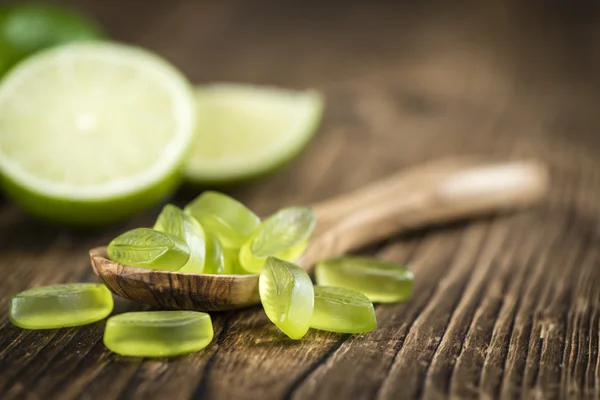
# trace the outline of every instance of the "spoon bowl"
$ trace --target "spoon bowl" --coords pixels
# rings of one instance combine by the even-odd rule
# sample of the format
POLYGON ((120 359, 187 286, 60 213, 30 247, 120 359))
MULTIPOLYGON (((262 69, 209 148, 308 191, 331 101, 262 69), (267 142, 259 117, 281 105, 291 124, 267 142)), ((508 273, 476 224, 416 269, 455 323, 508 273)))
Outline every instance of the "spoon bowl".
POLYGON ((189 310, 222 311, 246 307, 259 303, 258 280, 259 275, 231 275, 197 274, 141 268, 121 264, 108 259, 105 247, 98 247, 90 250, 91 263, 95 273, 100 277, 111 291, 122 297, 163 308, 189 310))
MULTIPOLYGON (((492 163, 469 159, 437 161, 415 167, 351 193, 316 204, 312 207, 317 216, 317 225, 308 247, 296 264, 308 270, 319 260, 344 254, 406 230, 494 213, 504 212, 530 206, 541 200, 547 191, 549 176, 545 166, 537 161, 492 163)), ((128 299, 164 308, 205 311, 224 311, 248 307, 259 303, 258 274, 236 275, 196 274, 141 268, 119 264, 108 259, 105 247, 96 247, 89 252, 93 270, 115 294, 128 299)))

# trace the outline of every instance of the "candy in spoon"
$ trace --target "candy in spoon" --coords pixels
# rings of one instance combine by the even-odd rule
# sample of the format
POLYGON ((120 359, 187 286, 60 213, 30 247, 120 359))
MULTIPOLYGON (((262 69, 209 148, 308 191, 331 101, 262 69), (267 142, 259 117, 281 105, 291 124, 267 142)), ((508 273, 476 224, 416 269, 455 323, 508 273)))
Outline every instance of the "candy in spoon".
POLYGON ((112 260, 121 264, 146 268, 175 271, 181 269, 188 261, 190 257, 190 253, 189 248, 183 239, 171 234, 147 228, 136 228, 120 235, 111 241, 107 248, 108 257, 112 260))
POLYGON ((243 269, 251 273, 259 273, 262 269, 266 259, 272 257, 287 261, 295 261, 305 250, 316 223, 316 215, 312 209, 303 207, 288 207, 278 211, 266 220, 259 226, 248 240, 241 248, 239 254, 239 260, 243 269))
POLYGON ((260 218, 240 202, 224 194, 212 191, 206 191, 199 196, 184 208, 184 211, 198 220, 204 229, 215 235, 222 245, 226 248, 240 248, 260 223, 260 218))
POLYGON ((180 270, 182 272, 202 273, 205 265, 206 250, 205 235, 203 230, 198 221, 189 215, 184 213, 180 208, 172 204, 166 204, 163 208, 154 225, 154 230, 165 232, 183 239, 189 248, 190 256, 188 260, 180 270))

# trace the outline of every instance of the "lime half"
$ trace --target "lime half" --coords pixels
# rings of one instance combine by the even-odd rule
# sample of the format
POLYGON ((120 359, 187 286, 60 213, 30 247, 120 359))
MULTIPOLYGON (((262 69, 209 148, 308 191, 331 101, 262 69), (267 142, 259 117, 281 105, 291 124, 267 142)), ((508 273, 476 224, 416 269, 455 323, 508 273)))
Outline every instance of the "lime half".
POLYGON ((82 224, 105 223, 128 216, 153 204, 170 193, 179 184, 179 171, 194 135, 195 115, 193 96, 185 79, 176 69, 159 57, 139 48, 109 43, 92 42, 67 45, 46 50, 27 59, 10 72, 0 84, 0 170, 6 191, 26 209, 37 216, 66 223, 82 224))
POLYGON ((265 174, 276 169, 292 159, 302 150, 312 137, 320 121, 323 108, 323 100, 320 94, 312 90, 300 91, 240 84, 214 84, 196 88, 196 102, 198 113, 197 135, 191 152, 184 167, 185 178, 192 183, 205 184, 220 184, 241 181, 265 174))

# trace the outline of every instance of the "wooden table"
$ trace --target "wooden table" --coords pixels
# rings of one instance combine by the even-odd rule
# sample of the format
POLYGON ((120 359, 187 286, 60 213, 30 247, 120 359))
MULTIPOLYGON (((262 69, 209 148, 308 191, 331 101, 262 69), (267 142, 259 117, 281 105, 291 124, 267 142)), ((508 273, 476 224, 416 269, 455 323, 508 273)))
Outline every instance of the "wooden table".
MULTIPOLYGON (((364 251, 409 266, 416 274, 415 295, 408 303, 376 306, 379 327, 371 333, 353 336, 312 331, 301 341, 288 340, 271 325, 259 307, 214 315, 215 340, 205 351, 172 360, 124 359, 108 352, 102 343, 103 322, 79 328, 28 332, 12 327, 7 318, 9 295, 31 286, 63 282, 96 280, 89 265, 87 250, 134 226, 150 224, 159 207, 122 224, 83 233, 49 226, 31 219, 6 199, 0 207, 0 398, 167 399, 364 399, 504 397, 558 398, 600 395, 599 325, 600 321, 600 95, 600 31, 596 23, 599 8, 590 2, 576 7, 568 2, 475 1, 367 2, 278 2, 146 1, 110 2, 88 0, 76 5, 96 16, 112 37, 156 50, 180 67, 193 82, 236 81, 320 89, 327 97, 327 108, 321 129, 309 148, 285 170, 258 182, 230 190, 263 216, 283 205, 306 204, 356 188, 409 165, 452 155, 481 154, 500 159, 538 158, 548 163, 552 173, 552 192, 540 206, 518 214, 429 229, 395 238, 364 251)), ((185 189, 172 201, 183 205, 197 193, 185 189)), ((116 312, 144 308, 125 301, 117 301, 116 312)))

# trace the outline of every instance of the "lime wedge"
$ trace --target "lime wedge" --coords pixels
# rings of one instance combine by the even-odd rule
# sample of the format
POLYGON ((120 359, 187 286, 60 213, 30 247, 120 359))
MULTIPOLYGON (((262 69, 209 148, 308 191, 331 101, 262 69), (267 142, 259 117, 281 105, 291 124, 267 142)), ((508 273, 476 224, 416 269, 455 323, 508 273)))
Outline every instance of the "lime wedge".
POLYGON ((139 48, 111 43, 90 43, 71 44, 42 51, 19 64, 0 82, 0 171, 6 191, 24 208, 40 217, 72 224, 97 224, 121 219, 166 197, 179 184, 179 171, 193 138, 196 114, 192 94, 184 77, 163 59, 139 48))
POLYGON ((239 84, 215 84, 196 88, 196 102, 198 114, 197 134, 192 150, 186 161, 184 172, 185 178, 192 183, 203 184, 222 184, 246 180, 275 170, 298 155, 312 137, 320 121, 323 108, 323 100, 321 95, 312 90, 298 91, 239 84))

